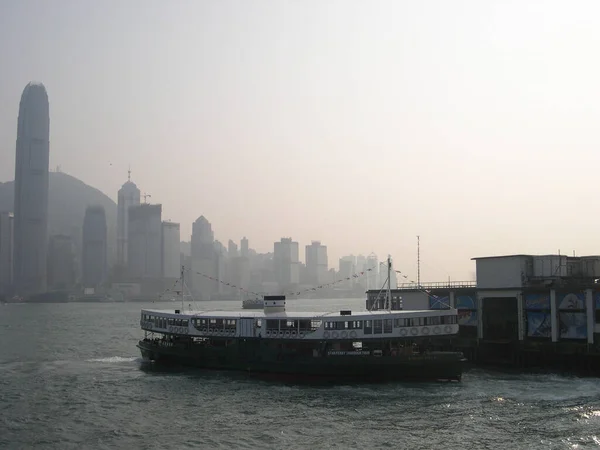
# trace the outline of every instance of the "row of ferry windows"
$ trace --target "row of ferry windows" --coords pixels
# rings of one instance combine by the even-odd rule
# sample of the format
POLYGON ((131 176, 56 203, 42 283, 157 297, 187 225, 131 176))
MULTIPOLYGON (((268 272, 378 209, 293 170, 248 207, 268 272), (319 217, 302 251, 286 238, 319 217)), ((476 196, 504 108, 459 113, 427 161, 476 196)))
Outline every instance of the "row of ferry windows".
POLYGON ((152 322, 156 327, 161 328, 166 328, 169 326, 188 327, 188 319, 184 319, 168 318, 157 316, 149 315, 145 314, 142 319, 146 322, 152 322))
POLYGON ((236 329, 236 319, 229 319, 207 318, 197 318, 192 320, 192 322, 196 328, 205 329, 203 328, 218 329, 236 329))
MULTIPOLYGON (((255 319, 255 327, 261 329, 264 324, 267 330, 293 330, 304 331, 315 330, 321 327, 323 321, 307 319, 305 320, 270 319, 266 320, 260 319, 255 319)), ((236 328, 236 320, 234 319, 196 318, 198 319, 192 319, 192 322, 197 329, 221 329, 236 328)))
POLYGON ((428 326, 455 324, 457 323, 457 316, 438 316, 426 317, 389 319, 357 321, 325 321, 325 330, 342 330, 365 329, 365 333, 371 328, 379 329, 383 327, 385 333, 392 333, 392 323, 394 328, 405 327, 428 326))

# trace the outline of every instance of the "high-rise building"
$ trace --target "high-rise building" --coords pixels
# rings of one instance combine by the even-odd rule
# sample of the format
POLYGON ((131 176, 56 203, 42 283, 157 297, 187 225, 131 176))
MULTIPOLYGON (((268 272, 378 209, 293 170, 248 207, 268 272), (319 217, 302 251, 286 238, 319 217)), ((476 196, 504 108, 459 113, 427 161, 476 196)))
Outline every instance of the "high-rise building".
POLYGON ((181 270, 180 233, 180 224, 166 221, 162 221, 162 248, 163 276, 166 278, 179 278, 181 270))
POLYGON ((381 289, 382 283, 386 279, 380 280, 379 271, 379 263, 377 255, 372 253, 367 256, 366 261, 366 266, 365 270, 370 269, 366 274, 366 279, 367 289, 381 289))
POLYGON ((130 207, 128 211, 128 250, 127 259, 128 275, 133 278, 162 278, 162 205, 158 204, 149 204, 145 203, 140 205, 130 207))
POLYGON ((360 254, 356 256, 356 263, 355 270, 358 274, 362 272, 362 276, 361 276, 356 279, 356 283, 366 290, 367 286, 368 274, 364 270, 368 269, 367 264, 367 259, 364 255, 360 254))
POLYGON ((191 247, 192 282, 195 293, 203 299, 210 299, 211 295, 216 294, 220 288, 218 280, 220 269, 220 256, 217 251, 211 224, 203 215, 194 222, 192 228, 191 247))
POLYGON ((328 278, 328 266, 327 247, 320 244, 320 241, 312 241, 311 245, 306 245, 305 250, 305 255, 307 278, 309 284, 316 286, 324 284, 328 278))
POLYGON ((228 249, 227 256, 230 258, 234 258, 239 256, 238 249, 238 247, 236 243, 230 239, 228 242, 228 249))
POLYGON ((85 288, 96 287, 106 281, 107 271, 107 228, 106 217, 104 207, 100 206, 88 206, 85 213, 83 228, 82 257, 82 283, 85 288))
POLYGON ((249 243, 247 238, 245 237, 244 236, 241 240, 240 247, 240 256, 248 258, 249 256, 249 243))
POLYGON ((48 288, 52 290, 66 290, 70 289, 75 285, 77 272, 76 268, 75 247, 72 237, 67 235, 54 235, 49 237, 48 260, 48 288))
POLYGON ((298 242, 294 242, 291 238, 283 238, 278 242, 274 242, 274 251, 273 258, 274 270, 276 274, 276 278, 280 288, 284 289, 298 284, 300 280, 299 259, 299 249, 298 242))
POLYGON ((356 258, 352 255, 348 255, 350 256, 345 256, 339 259, 339 278, 345 280, 341 283, 341 287, 348 289, 352 289, 354 286, 354 280, 353 275, 356 269, 356 258))
POLYGON ((45 87, 40 83, 29 83, 24 89, 20 101, 16 145, 15 183, 14 196, 14 233, 13 266, 14 283, 16 291, 19 295, 43 292, 46 288, 47 253, 48 189, 49 157, 49 104, 45 87))
POLYGON ((131 182, 131 171, 128 171, 128 181, 124 183, 118 193, 117 229, 117 264, 123 266, 127 266, 128 241, 129 208, 133 206, 140 206, 140 191, 135 184, 136 183, 131 182))
POLYGON ((12 213, 8 212, 0 212, 0 295, 6 295, 12 291, 13 277, 13 250, 14 228, 14 217, 12 213))

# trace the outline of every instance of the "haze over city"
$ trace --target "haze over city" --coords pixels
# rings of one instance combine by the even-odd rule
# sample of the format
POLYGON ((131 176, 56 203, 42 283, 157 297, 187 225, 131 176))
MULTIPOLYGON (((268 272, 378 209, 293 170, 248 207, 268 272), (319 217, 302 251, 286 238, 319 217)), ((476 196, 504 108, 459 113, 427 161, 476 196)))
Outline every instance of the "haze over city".
POLYGON ((600 6, 593 2, 519 2, 435 1, 414 3, 337 1, 321 2, 258 1, 254 2, 24 1, 0 4, 0 49, 4 62, 0 77, 0 181, 13 181, 19 97, 30 80, 44 82, 50 103, 50 164, 96 188, 115 200, 130 165, 136 185, 163 206, 163 217, 181 224, 181 240, 189 240, 192 224, 202 214, 210 220, 217 239, 225 242, 247 236, 256 251, 272 251, 273 242, 289 235, 302 246, 316 239, 327 245, 330 268, 347 253, 393 255, 397 268, 416 277, 416 235, 421 235, 422 279, 473 279, 472 257, 508 253, 600 253, 600 240, 595 234, 596 168, 599 158, 600 97, 596 87, 600 65, 593 56, 600 38, 600 6))

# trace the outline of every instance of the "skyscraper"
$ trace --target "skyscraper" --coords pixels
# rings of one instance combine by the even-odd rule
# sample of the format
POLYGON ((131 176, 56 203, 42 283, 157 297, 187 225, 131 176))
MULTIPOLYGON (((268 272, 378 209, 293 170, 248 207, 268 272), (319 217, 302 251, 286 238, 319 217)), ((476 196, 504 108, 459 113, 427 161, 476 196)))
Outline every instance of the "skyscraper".
POLYGON ((107 228, 105 211, 102 206, 90 206, 86 209, 83 228, 82 278, 84 287, 96 287, 105 281, 107 274, 107 228))
POLYGON ((171 222, 163 221, 162 224, 162 275, 166 278, 179 278, 181 269, 180 240, 180 224, 171 222))
POLYGON ((137 278, 162 278, 163 269, 162 258, 162 205, 158 204, 149 204, 145 203, 128 209, 128 273, 130 277, 137 278))
POLYGON ((117 229, 117 263, 122 266, 126 266, 128 259, 128 236, 129 214, 129 208, 133 206, 140 206, 140 191, 135 184, 136 183, 131 182, 131 171, 128 171, 128 181, 124 183, 118 193, 117 229))
POLYGON ((248 258, 249 256, 249 243, 247 238, 245 237, 244 236, 241 240, 240 251, 240 256, 248 258))
POLYGON ((320 244, 320 241, 312 241, 311 245, 306 245, 305 250, 305 257, 308 283, 314 286, 321 285, 325 283, 328 277, 328 266, 327 247, 320 244))
POLYGON ((75 284, 77 271, 75 266, 76 262, 75 255, 75 248, 72 237, 67 235, 54 235, 49 237, 48 254, 48 262, 47 283, 49 289, 54 290, 71 289, 75 284))
POLYGON ((215 244, 214 235, 211 224, 204 216, 200 216, 193 224, 192 228, 191 245, 191 262, 193 274, 193 287, 196 293, 203 299, 209 299, 211 295, 216 294, 219 290, 219 284, 217 280, 219 279, 220 257, 215 244))
POLYGON ((300 280, 299 277, 299 249, 298 242, 292 241, 292 238, 283 238, 278 242, 274 242, 274 251, 273 256, 274 270, 276 274, 277 280, 281 289, 285 289, 298 284, 300 280))
POLYGON ((24 89, 20 101, 16 145, 14 214, 14 235, 13 266, 16 293, 23 295, 42 292, 46 289, 48 198, 49 147, 49 104, 45 87, 40 83, 29 83, 24 89))

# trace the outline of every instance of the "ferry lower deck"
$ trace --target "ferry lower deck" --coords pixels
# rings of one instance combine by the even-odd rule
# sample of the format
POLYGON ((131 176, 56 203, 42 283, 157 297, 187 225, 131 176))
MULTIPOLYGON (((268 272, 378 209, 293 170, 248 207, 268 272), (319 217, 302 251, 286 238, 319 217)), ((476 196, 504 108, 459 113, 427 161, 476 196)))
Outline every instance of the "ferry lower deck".
POLYGON ((402 380, 461 380, 464 358, 460 352, 438 352, 428 351, 419 339, 383 339, 371 340, 367 343, 356 341, 325 341, 271 340, 259 338, 197 338, 175 335, 147 336, 137 344, 144 358, 160 364, 189 366, 208 369, 235 370, 254 373, 290 375, 297 377, 320 377, 341 380, 379 381, 402 380))

